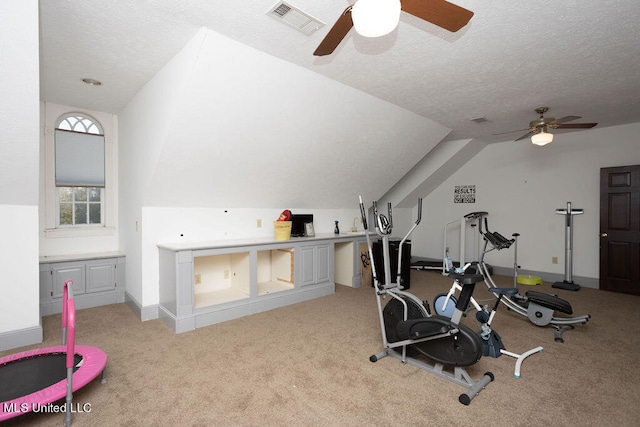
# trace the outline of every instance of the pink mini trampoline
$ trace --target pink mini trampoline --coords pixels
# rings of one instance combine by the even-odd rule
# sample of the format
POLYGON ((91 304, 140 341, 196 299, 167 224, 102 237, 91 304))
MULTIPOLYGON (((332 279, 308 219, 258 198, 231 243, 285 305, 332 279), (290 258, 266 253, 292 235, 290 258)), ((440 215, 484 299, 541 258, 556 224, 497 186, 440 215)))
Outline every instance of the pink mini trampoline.
POLYGON ((68 280, 64 286, 62 322, 63 345, 31 350, 0 358, 0 422, 33 411, 40 411, 44 407, 67 397, 63 412, 66 412, 65 425, 70 426, 73 409, 73 392, 83 387, 102 374, 102 382, 104 383, 104 372, 107 361, 107 356, 104 351, 95 347, 75 345, 75 305, 71 287, 72 281, 68 280))

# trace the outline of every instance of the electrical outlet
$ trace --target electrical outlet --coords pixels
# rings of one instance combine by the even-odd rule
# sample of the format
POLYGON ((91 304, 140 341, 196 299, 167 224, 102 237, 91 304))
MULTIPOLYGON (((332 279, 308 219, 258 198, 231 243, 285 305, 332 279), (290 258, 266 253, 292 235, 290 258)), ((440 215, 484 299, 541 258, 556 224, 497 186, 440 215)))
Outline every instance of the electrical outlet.
POLYGON ((256 227, 258 228, 262 228, 262 219, 257 219, 256 222, 256 227))
POLYGON ((552 264, 558 264, 558 257, 554 256, 553 258, 552 256, 552 264))
POLYGON ((195 274, 194 280, 195 284, 201 284, 201 274, 197 273, 199 274, 195 274))
POLYGON ((229 270, 224 270, 224 279, 229 279, 229 272, 230 274, 229 270))

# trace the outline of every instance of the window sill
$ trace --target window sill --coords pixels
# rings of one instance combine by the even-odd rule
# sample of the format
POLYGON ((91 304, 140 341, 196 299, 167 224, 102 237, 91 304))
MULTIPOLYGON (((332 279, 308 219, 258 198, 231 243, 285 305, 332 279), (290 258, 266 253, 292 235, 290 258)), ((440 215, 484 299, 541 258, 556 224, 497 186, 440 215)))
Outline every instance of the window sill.
POLYGON ((57 238, 80 237, 109 236, 114 235, 116 231, 114 227, 106 226, 108 227, 93 227, 61 228, 45 229, 45 238, 57 238))

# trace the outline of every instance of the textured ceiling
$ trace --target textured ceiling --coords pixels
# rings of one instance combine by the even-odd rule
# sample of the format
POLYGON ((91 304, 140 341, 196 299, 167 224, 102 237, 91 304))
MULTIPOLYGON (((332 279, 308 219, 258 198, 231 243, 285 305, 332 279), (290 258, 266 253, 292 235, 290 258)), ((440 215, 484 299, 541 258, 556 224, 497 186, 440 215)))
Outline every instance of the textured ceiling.
POLYGON ((276 0, 217 1, 213 0, 180 1, 176 0, 41 0, 41 96, 43 100, 101 111, 117 113, 146 82, 204 26, 235 40, 353 87, 435 121, 454 130, 447 139, 478 138, 488 142, 514 139, 525 132, 499 136, 491 134, 524 128, 537 116, 533 109, 540 106, 550 106, 549 115, 557 118, 569 115, 583 116, 575 122, 598 122, 601 127, 640 121, 640 2, 633 0, 606 2, 599 0, 530 0, 526 2, 507 0, 460 0, 453 2, 476 13, 469 24, 457 33, 451 33, 404 13, 398 28, 388 36, 376 39, 366 39, 351 31, 331 56, 315 57, 311 54, 349 2, 342 0, 291 0, 287 2, 327 24, 309 37, 266 15, 276 0), (102 87, 91 87, 80 82, 85 76, 103 81, 102 87), (478 124, 470 120, 481 117, 488 121, 478 124))

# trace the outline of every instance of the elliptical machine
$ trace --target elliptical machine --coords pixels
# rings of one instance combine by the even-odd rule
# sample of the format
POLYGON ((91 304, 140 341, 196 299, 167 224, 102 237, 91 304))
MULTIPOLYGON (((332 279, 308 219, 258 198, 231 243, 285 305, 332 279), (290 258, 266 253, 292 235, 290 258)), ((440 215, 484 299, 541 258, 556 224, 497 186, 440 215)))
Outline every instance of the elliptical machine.
MULTIPOLYGON (((463 367, 478 363, 483 354, 483 344, 479 336, 470 328, 459 323, 471 299, 475 284, 483 280, 483 276, 472 274, 450 274, 463 288, 451 318, 437 315, 431 315, 428 303, 403 289, 401 274, 402 250, 404 244, 421 220, 422 212, 422 199, 418 199, 418 218, 400 243, 398 253, 398 269, 395 283, 391 280, 389 245, 389 239, 393 226, 391 203, 388 203, 388 217, 378 213, 377 204, 374 200, 372 207, 376 232, 382 238, 383 258, 385 283, 380 283, 377 277, 375 263, 371 263, 384 350, 370 357, 370 362, 375 362, 384 357, 391 356, 403 362, 427 371, 467 388, 466 392, 459 396, 459 402, 467 405, 495 378, 491 372, 487 372, 476 383, 463 367), (431 362, 416 359, 420 354, 431 360, 431 362), (383 308, 383 299, 390 297, 388 303, 383 308)), ((374 260, 372 247, 367 224, 367 213, 360 195, 359 202, 370 258, 374 260)))

